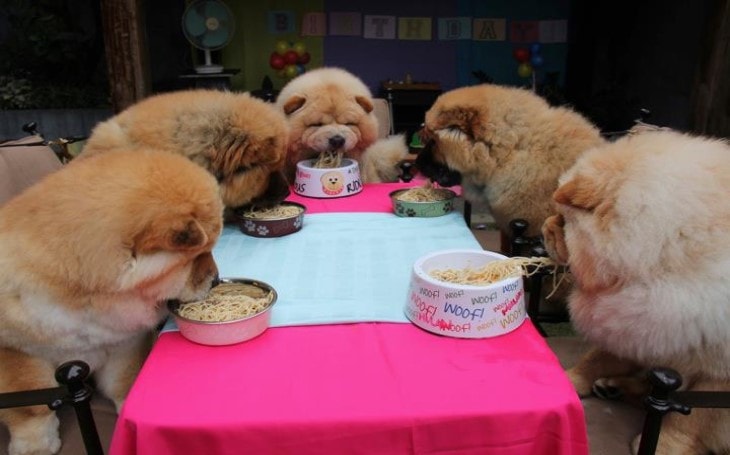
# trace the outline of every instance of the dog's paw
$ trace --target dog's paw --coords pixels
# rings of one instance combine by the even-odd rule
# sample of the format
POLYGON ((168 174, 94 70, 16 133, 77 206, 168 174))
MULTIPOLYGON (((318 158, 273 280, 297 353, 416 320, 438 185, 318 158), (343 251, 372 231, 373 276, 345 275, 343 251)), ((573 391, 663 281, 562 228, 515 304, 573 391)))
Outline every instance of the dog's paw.
POLYGON ((541 228, 546 249, 550 257, 560 264, 565 265, 568 263, 568 258, 569 256, 564 236, 564 229, 565 221, 562 215, 554 215, 547 218, 544 222, 541 228))
POLYGON ((59 422, 54 412, 45 415, 30 419, 12 427, 10 433, 10 442, 8 446, 8 455, 51 455, 57 453, 61 447, 61 440, 59 434, 59 422))
POLYGON ((637 455, 639 452, 639 448, 641 441, 642 434, 640 432, 639 434, 635 436, 632 440, 630 444, 630 451, 632 455, 637 455))
POLYGON ((591 396, 592 393, 593 383, 589 380, 585 378, 580 374, 573 369, 570 369, 565 372, 580 398, 591 396))
POLYGON ((624 394, 621 388, 614 384, 610 378, 599 378, 593 383, 592 390, 593 394, 602 399, 609 400, 617 400, 623 397, 624 394))

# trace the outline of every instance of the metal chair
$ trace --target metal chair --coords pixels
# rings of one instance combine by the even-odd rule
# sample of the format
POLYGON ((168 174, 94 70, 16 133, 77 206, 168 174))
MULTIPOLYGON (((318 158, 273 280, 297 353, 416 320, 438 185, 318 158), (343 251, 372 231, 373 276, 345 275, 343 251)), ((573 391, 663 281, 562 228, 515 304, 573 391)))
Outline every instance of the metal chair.
POLYGON ((0 409, 42 405, 46 405, 54 411, 68 405, 74 407, 87 455, 103 455, 103 450, 101 442, 90 406, 90 402, 93 395, 93 389, 87 382, 90 372, 90 366, 84 362, 76 360, 64 363, 57 368, 54 375, 60 387, 4 393, 0 393, 0 409))

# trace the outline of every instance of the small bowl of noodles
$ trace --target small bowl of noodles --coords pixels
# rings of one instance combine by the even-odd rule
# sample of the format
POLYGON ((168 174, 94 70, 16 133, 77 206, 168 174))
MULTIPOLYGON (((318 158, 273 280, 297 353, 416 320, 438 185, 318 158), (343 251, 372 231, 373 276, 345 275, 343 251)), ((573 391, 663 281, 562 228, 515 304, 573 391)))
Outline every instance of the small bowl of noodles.
POLYGON ((265 209, 245 209, 237 214, 238 226, 243 233, 254 237, 279 237, 291 234, 302 229, 306 208, 301 204, 293 202, 285 201, 275 206, 265 209))
POLYGON ((539 267, 555 266, 548 258, 537 258, 509 257, 493 252, 481 250, 444 250, 428 254, 418 259, 413 266, 409 291, 405 308, 405 315, 413 324, 432 333, 459 338, 487 338, 506 334, 518 328, 527 317, 522 277, 539 267))
POLYGON ((444 215, 450 213, 454 208, 454 200, 457 194, 451 190, 443 188, 423 187, 414 187, 412 188, 402 189, 396 190, 390 193, 394 213, 399 216, 404 217, 435 217, 444 215))
POLYGON ((358 162, 348 158, 344 158, 339 154, 322 153, 319 158, 300 161, 297 165, 294 186, 294 192, 305 197, 318 198, 337 198, 350 196, 361 192, 363 188, 360 173, 358 162))
POLYGON ((218 286, 214 287, 204 299, 195 302, 183 303, 176 301, 168 302, 168 306, 182 335, 187 339, 199 344, 215 346, 235 344, 260 336, 270 326, 271 310, 277 299, 277 294, 273 287, 260 281, 249 279, 223 279, 218 286))

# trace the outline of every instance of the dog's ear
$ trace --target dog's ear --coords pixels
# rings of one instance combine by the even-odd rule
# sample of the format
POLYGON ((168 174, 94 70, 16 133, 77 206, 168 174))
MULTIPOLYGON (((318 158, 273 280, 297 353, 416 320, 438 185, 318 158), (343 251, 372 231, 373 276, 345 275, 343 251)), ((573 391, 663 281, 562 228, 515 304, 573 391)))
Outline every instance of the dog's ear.
POLYGON ((471 137, 476 137, 477 129, 482 129, 480 121, 480 115, 478 109, 467 107, 458 107, 446 109, 426 112, 426 125, 428 129, 432 131, 439 130, 446 128, 457 128, 471 137))
POLYGON ((194 217, 182 218, 171 221, 163 217, 156 220, 139 234, 135 240, 133 249, 137 252, 153 252, 162 250, 167 251, 181 251, 198 248, 205 245, 208 241, 208 236, 200 223, 194 217))
POLYGON ((363 109, 368 114, 372 112, 374 108, 374 106, 371 100, 366 97, 362 96, 357 96, 356 95, 355 100, 359 106, 360 105, 363 109))
POLYGON ((297 95, 290 97, 284 104, 283 107, 284 112, 287 116, 290 115, 301 108, 305 103, 307 98, 297 95))
POLYGON ((588 211, 594 210, 603 200, 602 192, 592 179, 579 175, 578 174, 560 186, 553 194, 553 200, 559 204, 565 205, 588 211))

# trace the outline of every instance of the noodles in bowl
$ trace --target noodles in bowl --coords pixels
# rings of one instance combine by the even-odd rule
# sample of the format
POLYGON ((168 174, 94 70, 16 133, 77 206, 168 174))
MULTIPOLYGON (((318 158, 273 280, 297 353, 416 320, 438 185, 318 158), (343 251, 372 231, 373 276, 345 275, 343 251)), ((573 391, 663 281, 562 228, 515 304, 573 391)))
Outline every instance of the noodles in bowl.
POLYGON ((259 281, 247 279, 228 279, 212 289, 205 299, 188 303, 170 302, 168 306, 182 335, 186 338, 199 344, 212 345, 224 345, 242 342, 260 335, 268 328, 271 315, 271 310, 277 299, 277 292, 269 285, 259 281))
POLYGON ((396 190, 390 193, 394 213, 399 216, 404 217, 432 217, 444 215, 453 211, 456 193, 449 189, 426 186, 396 190))
POLYGON ((406 317, 415 325, 430 332, 446 336, 461 338, 486 338, 506 334, 520 326, 526 317, 526 310, 521 269, 519 265, 507 265, 503 262, 507 257, 497 253, 481 250, 445 250, 429 254, 418 259, 412 269, 409 293, 405 307, 406 317))
POLYGON ((242 212, 237 215, 239 228, 245 234, 255 237, 279 237, 297 232, 303 227, 304 219, 304 215, 306 208, 302 205, 297 203, 285 201, 274 207, 265 209, 257 208, 252 208, 242 212))

